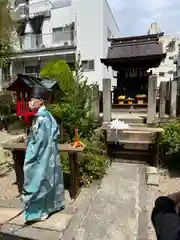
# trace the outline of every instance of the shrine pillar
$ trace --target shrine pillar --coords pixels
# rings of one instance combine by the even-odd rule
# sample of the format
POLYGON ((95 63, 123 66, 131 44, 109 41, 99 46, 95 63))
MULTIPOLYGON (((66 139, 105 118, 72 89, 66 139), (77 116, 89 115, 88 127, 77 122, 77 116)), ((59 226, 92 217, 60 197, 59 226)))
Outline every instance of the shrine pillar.
POLYGON ((103 123, 109 123, 111 120, 111 79, 105 78, 103 80, 103 123))
POLYGON ((167 95, 166 97, 167 93, 168 83, 166 82, 161 82, 160 85, 160 99, 159 112, 159 116, 160 120, 164 118, 165 117, 166 103, 167 95))
POLYGON ((157 84, 157 76, 155 75, 151 75, 150 77, 149 75, 148 86, 148 102, 147 119, 147 124, 154 124, 156 121, 156 100, 157 84))
POLYGON ((91 91, 91 101, 92 111, 94 118, 95 121, 99 121, 100 112, 99 105, 99 98, 100 100, 99 93, 99 86, 97 85, 93 85, 91 91))
POLYGON ((170 95, 170 117, 175 118, 176 116, 177 100, 177 81, 171 81, 171 86, 170 90, 171 88, 170 95))

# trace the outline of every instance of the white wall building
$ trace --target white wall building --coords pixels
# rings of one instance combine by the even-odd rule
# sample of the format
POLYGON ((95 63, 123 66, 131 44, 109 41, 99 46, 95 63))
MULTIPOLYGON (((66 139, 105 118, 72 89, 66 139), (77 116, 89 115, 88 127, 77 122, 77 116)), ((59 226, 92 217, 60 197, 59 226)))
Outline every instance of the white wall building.
MULTIPOLYGON (((175 37, 171 35, 165 35, 160 37, 160 40, 163 44, 163 52, 167 54, 165 59, 164 60, 160 65, 158 68, 154 69, 153 70, 154 73, 157 74, 158 78, 158 87, 161 81, 169 81, 170 79, 173 80, 174 76, 175 71, 176 73, 176 65, 174 64, 174 60, 178 52, 179 47, 178 46, 180 42, 180 38, 176 36, 177 37, 175 37)), ((161 31, 159 27, 156 23, 152 23, 150 28, 148 32, 148 34, 154 34, 161 33, 161 31)))
POLYGON ((16 55, 12 59, 12 74, 20 73, 33 74, 39 74, 40 70, 49 62, 60 59, 65 59, 69 65, 73 64, 78 53, 81 52, 81 58, 85 76, 88 77, 88 84, 97 82, 102 90, 102 79, 106 77, 112 77, 112 73, 111 69, 107 70, 105 66, 100 62, 100 58, 103 58, 107 56, 108 46, 108 38, 113 37, 119 37, 119 29, 109 6, 106 0, 53 0, 49 1, 35 0, 15 0, 14 7, 16 12, 21 13, 21 25, 19 25, 18 32, 20 40, 16 55))

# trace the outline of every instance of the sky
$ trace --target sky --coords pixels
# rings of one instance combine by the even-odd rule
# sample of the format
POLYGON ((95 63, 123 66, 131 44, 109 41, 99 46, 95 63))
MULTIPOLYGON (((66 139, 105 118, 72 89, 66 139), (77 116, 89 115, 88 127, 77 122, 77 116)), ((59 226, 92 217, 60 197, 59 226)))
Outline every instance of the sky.
POLYGON ((173 34, 175 35, 180 34, 180 0, 122 0, 108 0, 110 6, 117 22, 119 27, 121 36, 130 36, 135 35, 146 34, 152 22, 156 22, 159 24, 161 31, 167 34, 173 34))

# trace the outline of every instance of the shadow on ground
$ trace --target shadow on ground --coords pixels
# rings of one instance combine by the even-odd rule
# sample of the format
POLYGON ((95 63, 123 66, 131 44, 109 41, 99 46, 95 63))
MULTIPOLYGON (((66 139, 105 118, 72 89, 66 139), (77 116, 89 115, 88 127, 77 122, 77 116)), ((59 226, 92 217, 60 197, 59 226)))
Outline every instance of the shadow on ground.
POLYGON ((29 238, 19 237, 9 234, 4 233, 0 233, 0 239, 3 240, 33 240, 29 238))

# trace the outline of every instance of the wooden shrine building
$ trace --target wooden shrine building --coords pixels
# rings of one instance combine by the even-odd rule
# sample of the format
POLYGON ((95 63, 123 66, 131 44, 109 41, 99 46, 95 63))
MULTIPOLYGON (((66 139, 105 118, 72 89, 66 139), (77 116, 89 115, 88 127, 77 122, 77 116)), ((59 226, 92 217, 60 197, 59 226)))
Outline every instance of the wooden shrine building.
MULTIPOLYGON (((100 60, 106 67, 111 67, 113 71, 117 72, 116 78, 117 80, 117 84, 112 91, 113 95, 109 95, 109 90, 111 93, 112 88, 111 84, 110 79, 104 79, 103 86, 103 99, 106 99, 106 109, 103 110, 104 120, 106 122, 111 120, 111 110, 115 109, 121 112, 145 112, 148 116, 148 110, 150 115, 156 111, 152 105, 156 103, 157 76, 153 74, 153 70, 151 69, 158 67, 166 55, 163 51, 162 43, 159 41, 159 37, 163 35, 163 33, 159 34, 127 37, 113 39, 109 39, 111 45, 108 50, 107 58, 100 60), (109 109, 107 109, 107 98, 110 98, 110 104, 109 109)), ((153 122, 153 117, 147 121, 153 122)))
POLYGON ((49 103, 52 102, 56 91, 59 89, 59 85, 58 84, 55 80, 43 79, 27 75, 19 74, 17 74, 17 78, 12 84, 11 83, 7 89, 9 91, 16 92, 17 99, 16 100, 16 115, 18 116, 22 116, 24 117, 28 115, 30 111, 28 104, 28 102, 30 98, 30 94, 33 88, 38 87, 40 87, 45 88, 48 94, 48 98, 47 100, 49 103))

